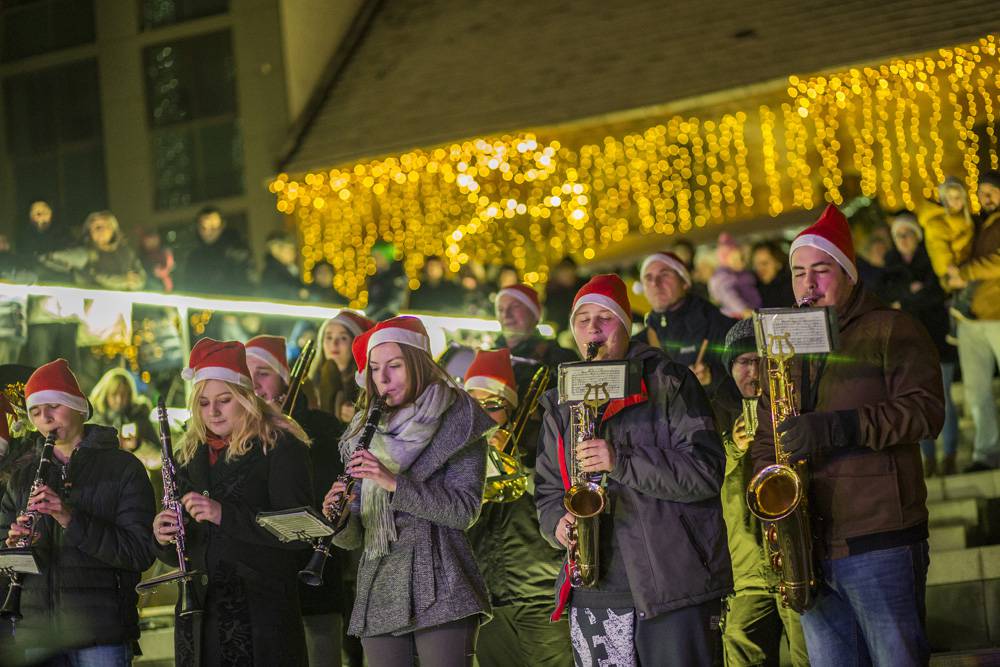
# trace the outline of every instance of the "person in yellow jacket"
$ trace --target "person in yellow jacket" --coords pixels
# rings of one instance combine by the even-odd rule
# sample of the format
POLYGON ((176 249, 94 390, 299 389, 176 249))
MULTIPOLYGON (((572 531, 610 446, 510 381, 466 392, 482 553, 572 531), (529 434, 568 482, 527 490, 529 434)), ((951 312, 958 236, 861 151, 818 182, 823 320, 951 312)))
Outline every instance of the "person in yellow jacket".
POLYGON ((924 230, 925 244, 934 271, 941 281, 943 285, 947 285, 947 267, 962 265, 971 255, 975 228, 971 214, 967 192, 961 182, 956 177, 949 177, 939 187, 940 205, 928 201, 917 207, 916 216, 924 230))

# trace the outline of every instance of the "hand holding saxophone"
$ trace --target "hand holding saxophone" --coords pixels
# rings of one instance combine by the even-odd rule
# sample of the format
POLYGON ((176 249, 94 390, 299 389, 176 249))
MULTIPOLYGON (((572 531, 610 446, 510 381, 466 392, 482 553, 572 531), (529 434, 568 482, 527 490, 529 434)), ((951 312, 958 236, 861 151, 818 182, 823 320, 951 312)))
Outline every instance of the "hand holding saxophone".
POLYGON ((735 421, 732 433, 733 441, 737 449, 741 452, 747 451, 754 438, 749 433, 743 416, 741 414, 735 421))
POLYGON ((559 521, 556 527, 555 536, 557 540, 563 547, 568 549, 572 540, 571 530, 576 523, 577 517, 567 511, 559 521))
POLYGON ((59 495, 46 485, 42 485, 29 496, 27 510, 50 516, 64 528, 68 526, 72 517, 70 509, 59 495))
POLYGON ((614 447, 605 439, 592 439, 580 442, 576 446, 576 452, 579 468, 582 472, 593 473, 612 472, 616 461, 616 453, 614 447))
POLYGON ((823 451, 845 447, 860 440, 859 435, 860 428, 857 410, 845 410, 843 411, 820 411, 791 416, 781 422, 777 430, 781 438, 782 445, 793 461, 805 458, 823 451))

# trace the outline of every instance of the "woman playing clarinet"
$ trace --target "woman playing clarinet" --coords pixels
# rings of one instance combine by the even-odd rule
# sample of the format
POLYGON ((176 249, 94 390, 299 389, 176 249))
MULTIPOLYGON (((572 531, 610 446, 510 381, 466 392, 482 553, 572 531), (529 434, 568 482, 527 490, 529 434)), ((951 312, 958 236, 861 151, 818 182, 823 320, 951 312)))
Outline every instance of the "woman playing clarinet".
MULTIPOLYGON (((307 436, 296 423, 255 395, 243 344, 233 341, 221 342, 205 338, 192 349, 189 367, 183 375, 194 383, 189 405, 191 418, 177 454, 178 465, 177 488, 186 515, 191 519, 186 526, 186 543, 192 568, 208 575, 201 581, 195 580, 195 592, 201 603, 202 614, 178 617, 175 633, 176 662, 180 665, 208 665, 303 666, 307 664, 296 574, 306 545, 300 542, 283 543, 255 522, 257 513, 309 506, 312 498, 307 436)), ((176 565, 176 551, 171 543, 179 517, 167 509, 156 516, 153 526, 161 560, 176 565)))
MULTIPOLYGON (((372 401, 356 415, 340 445, 348 474, 359 481, 351 498, 349 523, 333 542, 343 548, 364 547, 357 579, 357 594, 348 632, 361 638, 369 667, 409 667, 418 656, 422 665, 464 667, 472 665, 479 624, 491 614, 486 588, 464 531, 475 522, 480 510, 485 477, 486 439, 494 424, 476 402, 452 382, 430 357, 428 336, 419 319, 399 316, 379 324, 354 340, 353 351, 359 369, 363 369, 366 397, 381 397, 387 406, 367 449, 359 446, 372 401)), ((338 480, 323 501, 327 511, 336 506, 347 485, 338 480)))

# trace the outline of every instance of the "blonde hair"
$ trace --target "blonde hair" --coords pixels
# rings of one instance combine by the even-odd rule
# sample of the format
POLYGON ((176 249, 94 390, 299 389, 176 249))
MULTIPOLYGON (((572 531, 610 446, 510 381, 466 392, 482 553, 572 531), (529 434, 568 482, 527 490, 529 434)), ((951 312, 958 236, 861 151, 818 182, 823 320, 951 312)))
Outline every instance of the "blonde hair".
MULTIPOLYGON (((233 395, 240 409, 241 416, 230 436, 225 456, 228 461, 246 454, 252 449, 256 441, 260 442, 262 450, 265 454, 276 445, 280 435, 284 432, 308 445, 310 439, 299 424, 259 397, 250 389, 227 382, 223 382, 233 395)), ((202 418, 199 402, 207 382, 201 382, 196 385, 189 401, 190 420, 186 431, 181 440, 178 462, 183 465, 192 460, 200 444, 207 441, 208 431, 202 418)))
POLYGON ((107 411, 107 398, 113 391, 123 384, 128 387, 130 395, 130 404, 137 404, 142 398, 138 393, 134 379, 129 372, 121 368, 113 368, 106 372, 96 384, 89 395, 89 399, 95 413, 103 413, 107 411))
POLYGON ((90 213, 85 220, 83 226, 86 236, 86 242, 89 246, 93 244, 90 234, 92 224, 98 220, 106 220, 112 229, 113 233, 112 239, 110 245, 115 248, 122 240, 123 236, 121 230, 120 224, 116 216, 109 210, 103 210, 90 213))

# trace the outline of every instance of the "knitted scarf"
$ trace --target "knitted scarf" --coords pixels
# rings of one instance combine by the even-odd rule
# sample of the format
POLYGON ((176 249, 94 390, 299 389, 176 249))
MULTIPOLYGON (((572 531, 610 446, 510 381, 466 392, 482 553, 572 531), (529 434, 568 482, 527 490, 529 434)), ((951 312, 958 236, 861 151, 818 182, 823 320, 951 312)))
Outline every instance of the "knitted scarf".
MULTIPOLYGON (((405 472, 429 444, 440 425, 442 415, 450 408, 456 397, 454 390, 442 383, 433 383, 414 402, 394 411, 382 420, 373 438, 369 449, 382 464, 395 474, 405 472)), ((371 480, 365 478, 361 485, 361 519, 364 530, 364 557, 369 558, 388 555, 390 543, 397 539, 390 493, 371 480)), ((341 443, 341 455, 347 462, 360 443, 364 414, 358 412, 347 432, 355 434, 341 443)))

